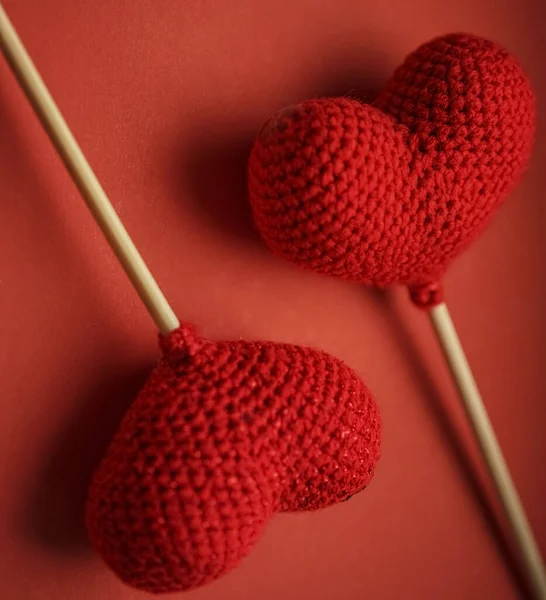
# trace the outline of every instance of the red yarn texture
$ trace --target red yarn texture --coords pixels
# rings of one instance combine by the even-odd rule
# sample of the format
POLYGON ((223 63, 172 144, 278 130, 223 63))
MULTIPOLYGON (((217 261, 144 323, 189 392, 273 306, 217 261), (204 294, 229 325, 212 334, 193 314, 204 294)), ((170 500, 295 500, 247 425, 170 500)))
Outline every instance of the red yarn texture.
POLYGON ((90 538, 106 562, 126 583, 154 593, 186 590, 203 584, 231 570, 249 552, 274 512, 318 509, 343 500, 363 489, 371 480, 380 452, 380 424, 378 411, 369 391, 351 368, 326 353, 292 345, 267 342, 213 342, 198 337, 190 326, 183 326, 162 342, 164 355, 124 419, 103 460, 93 477, 86 509, 86 522, 90 538))
POLYGON ((459 33, 435 39, 419 48, 405 60, 371 106, 349 98, 332 98, 306 101, 277 115, 266 124, 252 149, 248 170, 249 194, 256 224, 268 246, 277 254, 304 267, 334 276, 380 286, 403 284, 413 287, 412 297, 434 303, 441 296, 420 292, 420 287, 436 283, 451 260, 463 250, 483 228, 494 208, 505 198, 522 173, 530 155, 535 129, 535 102, 530 84, 518 62, 496 44, 481 38, 459 33))

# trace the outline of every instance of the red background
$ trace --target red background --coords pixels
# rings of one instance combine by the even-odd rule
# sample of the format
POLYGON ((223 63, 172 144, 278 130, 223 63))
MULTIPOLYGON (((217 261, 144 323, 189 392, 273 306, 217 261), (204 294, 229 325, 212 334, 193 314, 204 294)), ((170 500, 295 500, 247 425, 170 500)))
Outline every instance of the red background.
MULTIPOLYGON (((425 316, 412 307, 401 289, 384 297, 357 286, 306 273, 271 256, 254 233, 245 196, 245 162, 253 136, 272 111, 311 96, 349 92, 370 98, 408 51, 437 34, 463 30, 491 37, 518 55, 534 83, 543 115, 546 81, 542 2, 529 0, 403 1, 221 0, 6 0, 5 6, 97 174, 180 318, 194 321, 209 336, 263 338, 318 346, 340 357, 360 372, 378 398, 384 421, 384 453, 372 486, 349 502, 315 514, 277 516, 245 564, 224 579, 184 596, 193 600, 334 598, 511 599, 519 594, 509 557, 486 506, 487 490, 455 396, 425 316)), ((82 526, 82 503, 89 474, 117 422, 157 357, 156 332, 5 65, 0 63, 0 596, 11 600, 134 599, 145 596, 120 584, 93 554, 82 526)), ((544 357, 546 340, 544 258, 546 132, 541 120, 533 161, 523 183, 478 242, 454 264, 445 280, 448 301, 540 544, 546 552, 545 397, 544 357)))

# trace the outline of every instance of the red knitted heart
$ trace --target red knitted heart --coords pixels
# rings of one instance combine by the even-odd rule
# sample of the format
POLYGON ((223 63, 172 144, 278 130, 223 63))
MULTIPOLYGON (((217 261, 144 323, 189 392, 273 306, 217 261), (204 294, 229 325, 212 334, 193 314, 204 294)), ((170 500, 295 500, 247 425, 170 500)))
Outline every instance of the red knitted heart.
POLYGON ((193 588, 230 571, 250 550, 273 512, 317 509, 343 500, 363 489, 371 481, 380 450, 380 430, 378 410, 367 388, 348 366, 325 353, 291 345, 266 342, 213 342, 197 337, 191 327, 183 326, 162 342, 164 356, 126 415, 102 463, 93 476, 86 511, 86 522, 91 540, 108 565, 127 583, 150 592, 170 592, 193 588))
POLYGON ((302 266, 326 274, 381 286, 400 283, 417 289, 437 281, 451 260, 480 232, 494 208, 501 202, 520 176, 529 158, 535 129, 535 102, 530 84, 518 63, 500 47, 486 40, 468 35, 450 35, 433 40, 412 53, 389 81, 372 107, 348 98, 311 100, 282 112, 267 123, 254 146, 249 161, 249 191, 256 224, 272 251, 302 266))

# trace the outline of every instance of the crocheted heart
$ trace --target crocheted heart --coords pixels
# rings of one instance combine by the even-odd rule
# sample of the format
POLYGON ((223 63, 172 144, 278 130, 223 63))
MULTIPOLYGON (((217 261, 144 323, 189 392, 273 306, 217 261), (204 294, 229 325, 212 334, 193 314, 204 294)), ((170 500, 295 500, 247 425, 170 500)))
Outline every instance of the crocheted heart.
POLYGON ((171 592, 197 587, 231 570, 249 551, 274 512, 318 509, 343 500, 363 489, 371 481, 380 450, 380 429, 378 409, 365 385, 347 365, 325 353, 292 345, 267 342, 214 342, 199 338, 187 324, 162 341, 164 356, 124 418, 106 455, 92 479, 86 510, 86 521, 91 541, 106 562, 126 583, 151 592, 171 592))
POLYGON ((326 274, 381 286, 401 283, 417 289, 437 281, 451 260, 482 230, 494 208, 500 204, 520 176, 529 158, 535 129, 535 102, 530 84, 518 62, 496 44, 477 37, 462 34, 440 37, 420 47, 398 68, 372 107, 349 98, 311 100, 281 112, 266 124, 253 147, 248 168, 250 199, 257 227, 273 252, 302 266, 326 274))

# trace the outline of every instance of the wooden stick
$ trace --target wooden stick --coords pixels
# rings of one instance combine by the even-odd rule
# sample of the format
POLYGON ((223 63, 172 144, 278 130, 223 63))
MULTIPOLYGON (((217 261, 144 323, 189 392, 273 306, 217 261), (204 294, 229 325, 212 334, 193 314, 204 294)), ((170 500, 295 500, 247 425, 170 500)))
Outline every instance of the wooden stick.
POLYGON ((166 334, 179 327, 179 321, 132 241, 66 123, 0 3, 0 46, 6 59, 79 190, 91 212, 144 304, 161 332, 166 334))
POLYGON ((537 599, 546 600, 546 574, 542 558, 517 491, 510 474, 486 410, 446 305, 440 304, 429 310, 429 316, 456 385, 466 413, 471 425, 495 488, 521 555, 522 563, 526 569, 529 581, 537 599))

